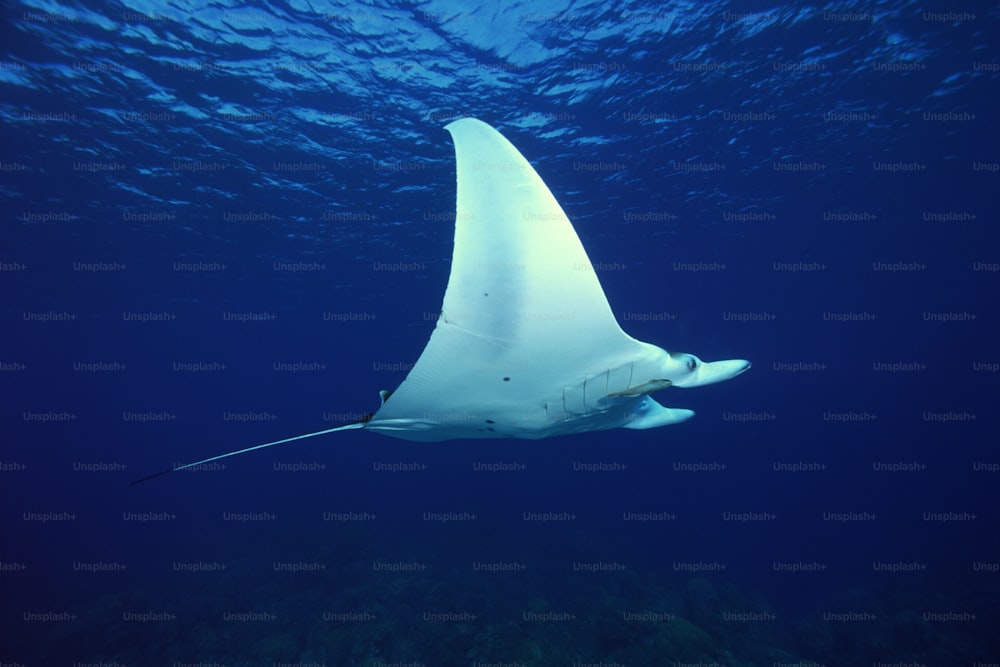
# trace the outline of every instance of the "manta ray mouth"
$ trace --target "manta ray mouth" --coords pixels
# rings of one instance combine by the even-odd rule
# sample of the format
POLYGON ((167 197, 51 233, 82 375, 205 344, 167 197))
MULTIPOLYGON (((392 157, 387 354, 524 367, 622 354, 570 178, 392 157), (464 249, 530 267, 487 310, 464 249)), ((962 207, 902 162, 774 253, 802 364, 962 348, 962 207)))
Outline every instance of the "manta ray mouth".
POLYGON ((671 386, 673 384, 671 380, 667 379, 654 379, 635 387, 631 387, 626 390, 608 394, 608 397, 635 397, 652 393, 671 386))

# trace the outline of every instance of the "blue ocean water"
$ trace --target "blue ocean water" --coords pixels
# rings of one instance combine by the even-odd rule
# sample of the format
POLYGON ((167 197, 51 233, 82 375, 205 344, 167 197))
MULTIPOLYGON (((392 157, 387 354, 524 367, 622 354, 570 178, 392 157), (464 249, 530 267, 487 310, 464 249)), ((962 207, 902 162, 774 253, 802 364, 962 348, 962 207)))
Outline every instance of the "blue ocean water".
POLYGON ((1000 547, 997 436, 998 151, 996 3, 564 3, 62 2, 35 0, 5 4, 0 63, 0 176, 5 204, 0 250, 0 425, 0 663, 7 665, 881 665, 971 665, 1000 663, 1000 547), (421 445, 358 431, 277 447, 128 487, 135 478, 219 453, 359 419, 378 408, 378 390, 400 384, 433 330, 448 276, 454 224, 455 166, 445 123, 469 115, 496 126, 531 161, 571 218, 623 328, 640 340, 714 359, 750 358, 752 370, 725 384, 656 394, 662 403, 699 413, 683 424, 647 431, 612 431, 538 441, 455 441, 421 445))

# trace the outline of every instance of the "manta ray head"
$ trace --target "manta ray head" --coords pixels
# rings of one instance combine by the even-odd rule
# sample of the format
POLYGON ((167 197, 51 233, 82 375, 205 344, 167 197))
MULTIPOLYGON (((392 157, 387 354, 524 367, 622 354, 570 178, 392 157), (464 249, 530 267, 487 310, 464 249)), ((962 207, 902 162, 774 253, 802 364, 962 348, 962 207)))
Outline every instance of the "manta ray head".
POLYGON ((684 388, 702 386, 728 380, 742 373, 750 368, 750 362, 745 360, 727 360, 712 362, 704 362, 696 356, 688 353, 668 352, 664 364, 664 377, 671 379, 671 386, 684 388))

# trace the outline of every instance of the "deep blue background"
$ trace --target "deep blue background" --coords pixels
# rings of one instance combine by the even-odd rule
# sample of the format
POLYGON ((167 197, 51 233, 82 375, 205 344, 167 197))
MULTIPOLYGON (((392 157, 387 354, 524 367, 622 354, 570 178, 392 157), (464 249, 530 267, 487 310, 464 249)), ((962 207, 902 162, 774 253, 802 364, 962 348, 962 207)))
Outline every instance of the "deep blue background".
POLYGON ((884 4, 638 3, 409 3, 371 4, 9 3, 0 38, 0 182, 5 202, 0 240, 0 464, 0 662, 30 664, 312 663, 332 665, 616 662, 620 664, 865 664, 904 661, 943 665, 999 661, 997 474, 975 466, 997 463, 997 339, 998 247, 997 9, 994 3, 884 4), (443 124, 469 114, 498 127, 532 162, 573 221, 623 327, 636 338, 710 359, 748 358, 754 369, 725 385, 659 393, 661 403, 698 411, 688 423, 646 432, 614 431, 542 441, 412 443, 352 431, 227 460, 223 470, 179 473, 130 488, 126 482, 168 466, 358 418, 378 406, 377 390, 398 386, 430 335, 448 277, 455 195, 454 151, 443 124), (624 511, 673 512, 675 520, 639 524, 621 519, 624 511), (375 571, 374 562, 420 562, 427 569, 398 575, 375 571), (543 524, 522 520, 522 512, 571 512, 576 520, 543 524), (443 524, 423 520, 424 512, 474 512, 476 520, 443 524), (722 520, 725 512, 770 512, 776 519, 746 524, 722 520), (592 574, 573 569, 578 562, 623 563, 624 572, 592 574), (525 572, 485 574, 474 562, 521 562, 525 572), (375 620, 341 623, 322 615, 343 610, 376 613, 375 620), (675 613, 667 622, 624 622, 623 612, 675 613), (372 512, 370 522, 323 521, 324 512, 372 512), (223 419, 226 412, 274 414, 264 423, 241 424, 223 419), (521 462, 521 472, 475 472, 474 463, 521 462), (179 573, 177 563, 224 563, 223 572, 179 573), (821 572, 775 572, 777 562, 821 563, 821 572), (677 472, 674 463, 724 463, 721 472, 677 472), (478 614, 468 623, 423 620, 437 611, 478 614), (574 472, 577 462, 624 464, 619 472, 574 472), (823 464, 818 472, 775 472, 774 462, 823 464), (874 562, 922 564, 918 572, 875 572, 874 562), (826 521, 823 513, 870 512, 874 521, 826 521), (420 462, 420 472, 375 472, 384 462, 420 462), (916 472, 875 472, 874 462, 922 464, 916 472), (272 512, 274 519, 242 523, 223 519, 238 512, 272 512), (573 612, 575 620, 540 623, 527 612, 573 612), (315 573, 275 572, 275 563, 322 564, 315 573), (735 623, 726 614, 765 611, 775 620, 735 623), (944 522, 924 519, 936 512, 974 513, 975 520, 944 522), (320 372, 275 372, 285 362, 320 363, 320 372), (273 612, 273 620, 240 623, 226 613, 273 612), (224 370, 177 372, 174 363, 225 364, 224 370), (275 271, 275 262, 318 262, 313 271, 275 271), (694 575, 677 564, 722 563, 726 569, 694 575), (867 413, 874 420, 836 424, 829 413, 867 413), (169 321, 128 322, 125 313, 167 313, 169 321), (139 424, 122 416, 148 411, 174 418, 139 424), (232 322, 227 313, 274 314, 270 321, 232 322), (130 613, 173 613, 171 621, 136 622, 130 613), (832 322, 829 313, 871 313, 868 321, 832 322), (875 620, 839 622, 825 614, 871 613, 875 620), (875 164, 921 164, 917 172, 889 173, 875 164), (111 372, 75 370, 94 361, 126 366, 111 372), (916 271, 876 271, 878 262, 916 264, 916 271), (212 271, 176 270, 193 261, 226 266, 212 271), (127 521, 141 512, 167 513, 168 521, 127 521), (275 470, 297 461, 319 466, 308 473, 275 470), (31 414, 72 414, 62 422, 38 423, 31 414), (942 312, 975 315, 965 321, 932 321, 942 312), (33 515, 68 512, 71 520, 40 522, 33 515), (69 321, 32 321, 48 312, 73 314, 69 321), (685 271, 697 262, 724 264, 720 271, 685 271), (767 321, 734 322, 731 313, 764 315, 767 321), (115 464, 112 472, 79 471, 94 463, 115 464), (66 622, 36 620, 45 613, 72 615, 66 622), (874 370, 901 361, 917 370, 874 370), (948 412, 975 417, 940 424, 948 412), (83 572, 80 563, 120 570, 83 572), (813 270, 776 270, 801 261, 813 270), (80 270, 99 261, 112 270, 80 270))

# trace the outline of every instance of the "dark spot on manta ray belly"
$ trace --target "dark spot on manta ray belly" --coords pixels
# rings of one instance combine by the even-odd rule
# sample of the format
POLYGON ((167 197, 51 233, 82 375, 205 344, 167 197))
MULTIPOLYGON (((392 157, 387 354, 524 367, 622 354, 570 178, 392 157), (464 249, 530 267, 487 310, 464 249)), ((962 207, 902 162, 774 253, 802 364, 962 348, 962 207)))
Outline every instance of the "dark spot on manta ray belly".
POLYGON ((506 382, 510 381, 510 377, 503 377, 503 381, 506 382))
POLYGON ((491 424, 497 423, 494 420, 490 419, 485 419, 486 423, 491 424))

